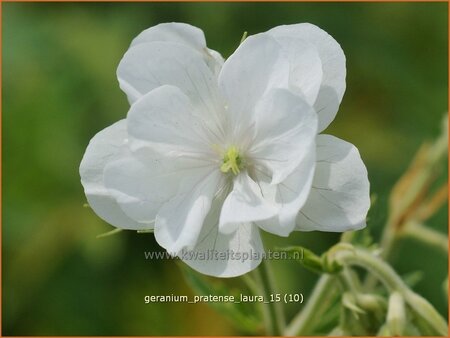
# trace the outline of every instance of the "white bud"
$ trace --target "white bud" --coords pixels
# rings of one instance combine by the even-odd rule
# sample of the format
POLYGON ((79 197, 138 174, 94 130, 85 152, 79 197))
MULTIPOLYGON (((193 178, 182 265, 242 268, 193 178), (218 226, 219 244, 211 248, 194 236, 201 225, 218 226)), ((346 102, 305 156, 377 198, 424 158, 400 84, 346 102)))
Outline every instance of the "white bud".
POLYGON ((389 301, 387 317, 387 325, 390 331, 393 336, 402 336, 406 325, 406 320, 405 305, 404 300, 402 296, 399 292, 394 292, 389 296, 389 301))

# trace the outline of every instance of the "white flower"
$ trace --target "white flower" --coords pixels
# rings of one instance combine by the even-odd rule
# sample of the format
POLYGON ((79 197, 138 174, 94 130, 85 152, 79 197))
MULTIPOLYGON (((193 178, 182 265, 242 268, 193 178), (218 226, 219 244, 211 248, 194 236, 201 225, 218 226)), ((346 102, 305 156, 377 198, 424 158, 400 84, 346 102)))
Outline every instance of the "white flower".
POLYGON ((186 24, 166 23, 148 29, 135 38, 121 61, 117 71, 120 86, 127 95, 131 105, 127 117, 95 135, 88 146, 80 167, 81 178, 89 204, 98 215, 114 226, 125 229, 153 229, 157 242, 170 253, 178 255, 193 268, 205 274, 226 277, 241 275, 253 269, 260 263, 263 251, 260 229, 284 237, 296 230, 344 231, 363 228, 369 205, 369 185, 366 169, 356 148, 351 144, 330 135, 319 135, 334 118, 345 90, 345 57, 338 43, 324 31, 309 23, 275 27, 268 32, 248 37, 225 62, 218 53, 207 48, 202 30, 186 24), (229 252, 220 258, 204 259, 207 251, 229 252), (181 255, 188 250, 190 255, 181 255))

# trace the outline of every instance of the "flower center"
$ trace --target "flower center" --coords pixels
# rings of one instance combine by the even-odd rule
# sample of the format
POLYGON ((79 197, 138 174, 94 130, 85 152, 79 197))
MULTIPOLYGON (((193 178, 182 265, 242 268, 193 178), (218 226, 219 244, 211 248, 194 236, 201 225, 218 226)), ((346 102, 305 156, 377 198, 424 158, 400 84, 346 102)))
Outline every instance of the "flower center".
POLYGON ((220 168, 220 169, 223 173, 227 173, 231 170, 234 175, 237 175, 243 167, 243 162, 238 150, 236 146, 230 146, 225 153, 223 158, 223 162, 220 168))

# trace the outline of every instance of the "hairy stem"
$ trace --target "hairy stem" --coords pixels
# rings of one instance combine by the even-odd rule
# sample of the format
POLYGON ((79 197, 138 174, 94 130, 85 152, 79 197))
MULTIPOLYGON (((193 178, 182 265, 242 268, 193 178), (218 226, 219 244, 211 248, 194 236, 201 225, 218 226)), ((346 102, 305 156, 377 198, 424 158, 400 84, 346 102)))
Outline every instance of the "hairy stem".
POLYGON ((287 336, 299 336, 311 333, 317 319, 320 319, 320 314, 327 305, 331 299, 330 294, 334 292, 336 288, 334 288, 336 281, 335 277, 327 274, 325 274, 320 277, 302 311, 297 314, 285 330, 284 334, 287 336))
POLYGON ((355 265, 366 269, 381 281, 390 292, 399 292, 411 309, 417 316, 421 317, 436 334, 446 336, 447 334, 447 324, 445 320, 426 299, 414 293, 402 280, 390 266, 381 259, 364 250, 355 248, 351 249, 346 248, 342 250, 337 250, 333 252, 333 259, 344 265, 355 265))
POLYGON ((274 285, 273 280, 270 269, 266 260, 262 262, 257 270, 258 278, 264 298, 267 303, 262 304, 264 307, 263 312, 265 320, 266 334, 276 336, 281 335, 284 329, 284 316, 282 310, 281 303, 271 301, 271 295, 277 293, 274 285))
POLYGON ((410 237, 416 239, 433 247, 439 248, 441 250, 446 254, 448 254, 448 241, 447 236, 437 231, 427 227, 419 223, 412 223, 405 227, 404 231, 402 231, 401 235, 406 237, 410 237))

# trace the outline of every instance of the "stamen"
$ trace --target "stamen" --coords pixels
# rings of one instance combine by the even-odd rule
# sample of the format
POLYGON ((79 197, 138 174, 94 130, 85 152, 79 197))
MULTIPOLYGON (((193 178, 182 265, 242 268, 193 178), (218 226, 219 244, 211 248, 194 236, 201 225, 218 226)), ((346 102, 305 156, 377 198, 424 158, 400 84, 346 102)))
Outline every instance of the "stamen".
POLYGON ((236 146, 232 146, 228 148, 228 149, 225 153, 223 159, 223 163, 220 168, 220 169, 223 173, 227 173, 231 170, 234 175, 237 175, 242 167, 243 163, 242 164, 242 159, 236 146))

